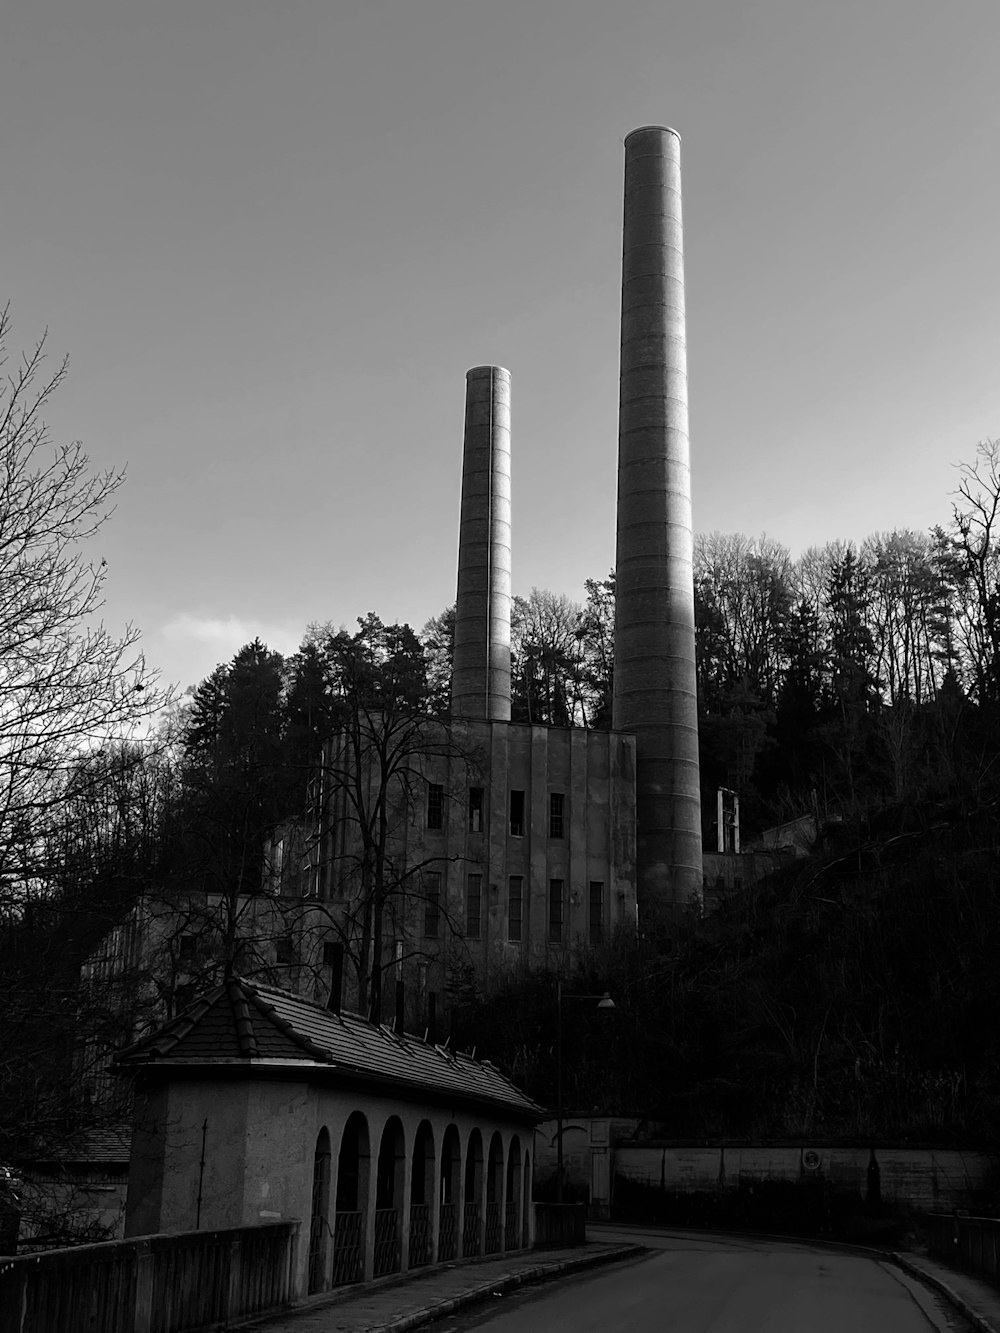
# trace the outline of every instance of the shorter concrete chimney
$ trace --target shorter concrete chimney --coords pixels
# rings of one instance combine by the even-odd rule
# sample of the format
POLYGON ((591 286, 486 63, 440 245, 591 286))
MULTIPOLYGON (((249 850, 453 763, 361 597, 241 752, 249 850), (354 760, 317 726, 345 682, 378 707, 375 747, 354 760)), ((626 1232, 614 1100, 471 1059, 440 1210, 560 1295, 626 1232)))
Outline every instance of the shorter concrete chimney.
POLYGON ((467 381, 459 553, 452 687, 452 716, 509 721, 511 712, 510 649, 511 572, 510 507, 510 373, 499 366, 481 366, 468 370, 467 381))

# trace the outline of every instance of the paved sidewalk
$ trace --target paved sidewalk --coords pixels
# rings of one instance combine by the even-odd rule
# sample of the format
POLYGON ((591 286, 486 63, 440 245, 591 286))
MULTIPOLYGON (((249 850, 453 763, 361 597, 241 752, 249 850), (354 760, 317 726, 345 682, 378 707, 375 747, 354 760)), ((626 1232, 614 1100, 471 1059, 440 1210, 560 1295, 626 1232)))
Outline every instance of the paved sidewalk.
POLYGON ((525 1284, 645 1254, 642 1245, 590 1243, 577 1247, 533 1251, 492 1260, 459 1262, 435 1267, 419 1273, 317 1297, 291 1311, 232 1327, 262 1333, 405 1333, 453 1311, 505 1293, 525 1284))
POLYGON ((911 1275, 925 1282, 945 1296, 981 1333, 1000 1333, 1000 1290, 987 1281, 965 1273, 923 1255, 899 1252, 891 1255, 892 1260, 911 1275))

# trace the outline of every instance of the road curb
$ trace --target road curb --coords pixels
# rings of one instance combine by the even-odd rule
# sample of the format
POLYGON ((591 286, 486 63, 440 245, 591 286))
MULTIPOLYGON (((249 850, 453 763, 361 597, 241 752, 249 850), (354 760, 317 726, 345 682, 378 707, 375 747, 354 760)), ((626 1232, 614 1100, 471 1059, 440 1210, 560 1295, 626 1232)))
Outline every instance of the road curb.
POLYGON ((592 1268, 640 1256, 648 1252, 646 1247, 637 1244, 622 1246, 619 1250, 590 1255, 579 1255, 560 1261, 537 1265, 469 1289, 456 1296, 439 1300, 388 1323, 378 1325, 378 1333, 405 1333, 459 1310, 523 1286, 587 1268, 592 1268))
POLYGON ((913 1262, 906 1256, 897 1252, 883 1252, 883 1257, 922 1283, 935 1289, 949 1301, 960 1314, 982 1333, 1000 1333, 996 1324, 968 1303, 966 1299, 939 1277, 913 1262))

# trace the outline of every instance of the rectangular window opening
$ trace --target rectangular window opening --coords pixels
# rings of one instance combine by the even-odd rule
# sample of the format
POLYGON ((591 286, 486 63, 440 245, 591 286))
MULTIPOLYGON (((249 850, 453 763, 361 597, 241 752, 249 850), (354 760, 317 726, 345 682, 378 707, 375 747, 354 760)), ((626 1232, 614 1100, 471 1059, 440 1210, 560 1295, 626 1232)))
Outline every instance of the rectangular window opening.
POLYGON ((508 882, 508 940, 514 942, 520 942, 522 938, 523 910, 523 876, 510 876, 508 882))
POLYGON ((484 788, 480 787, 470 787, 469 792, 468 817, 468 827, 470 832, 478 833, 483 831, 484 788))
POLYGON ((442 876, 440 871, 424 871, 422 877, 424 900, 424 916, 423 935, 428 938, 438 938, 440 929, 440 909, 442 876))
POLYGON ((467 878, 466 893, 466 937, 472 939, 480 939, 481 928, 482 874, 469 874, 467 878))
POLYGON ((510 790, 510 835, 517 837, 524 836, 525 826, 525 792, 521 790, 510 790))
POLYGON ((427 808, 427 828, 439 830, 443 828, 444 790, 442 785, 434 783, 428 783, 427 808))
POLYGON ((549 799, 549 837, 554 838, 564 838, 564 793, 552 792, 549 799))
POLYGON ((561 943, 563 936, 563 905, 564 883, 563 879, 551 879, 549 883, 548 922, 548 938, 550 943, 561 943))
POLYGON ((604 882, 591 881, 589 887, 589 941, 591 945, 597 945, 602 943, 604 938, 604 882))

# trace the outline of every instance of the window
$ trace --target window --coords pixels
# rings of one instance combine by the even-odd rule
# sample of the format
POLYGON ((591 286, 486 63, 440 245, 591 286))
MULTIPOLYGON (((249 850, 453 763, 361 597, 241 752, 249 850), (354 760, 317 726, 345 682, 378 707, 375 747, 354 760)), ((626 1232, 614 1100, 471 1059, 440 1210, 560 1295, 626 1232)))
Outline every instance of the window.
POLYGON ((603 942, 604 932, 604 882, 591 881, 589 887, 589 941, 592 946, 603 942))
POLYGON ((442 785, 429 782, 428 787, 427 812, 427 829, 443 829, 444 790, 442 785))
POLYGON ((550 879, 549 884, 549 916, 548 937, 550 943, 561 943, 563 934, 563 899, 564 881, 560 879, 550 879))
POLYGON ((192 934, 181 934, 179 938, 179 948, 178 950, 180 962, 190 962, 195 959, 197 951, 197 937, 192 934))
POLYGON ((481 930, 482 874, 469 874, 467 878, 466 893, 466 937, 472 939, 479 939, 481 930))
POLYGON ((484 789, 480 787, 470 787, 469 792, 468 815, 468 831, 477 833, 483 831, 483 817, 484 789))
POLYGON ((276 944, 276 960, 278 964, 289 965, 296 963, 296 954, 294 942, 291 936, 284 936, 277 939, 276 944))
POLYGON ((323 965, 329 967, 333 967, 342 963, 344 947, 340 942, 324 942, 322 949, 323 965))
POLYGON ((549 837, 554 838, 562 838, 564 834, 564 793, 552 792, 549 798, 549 837))
POLYGON ((511 876, 508 881, 508 941, 520 942, 522 938, 523 904, 523 876, 511 876))
POLYGON ((510 836, 523 836, 525 829, 525 794, 523 790, 510 790, 510 836))
POLYGON ((424 915, 423 936, 430 938, 437 938, 439 934, 441 883, 442 877, 441 872, 433 871, 424 871, 422 877, 424 900, 424 915))

